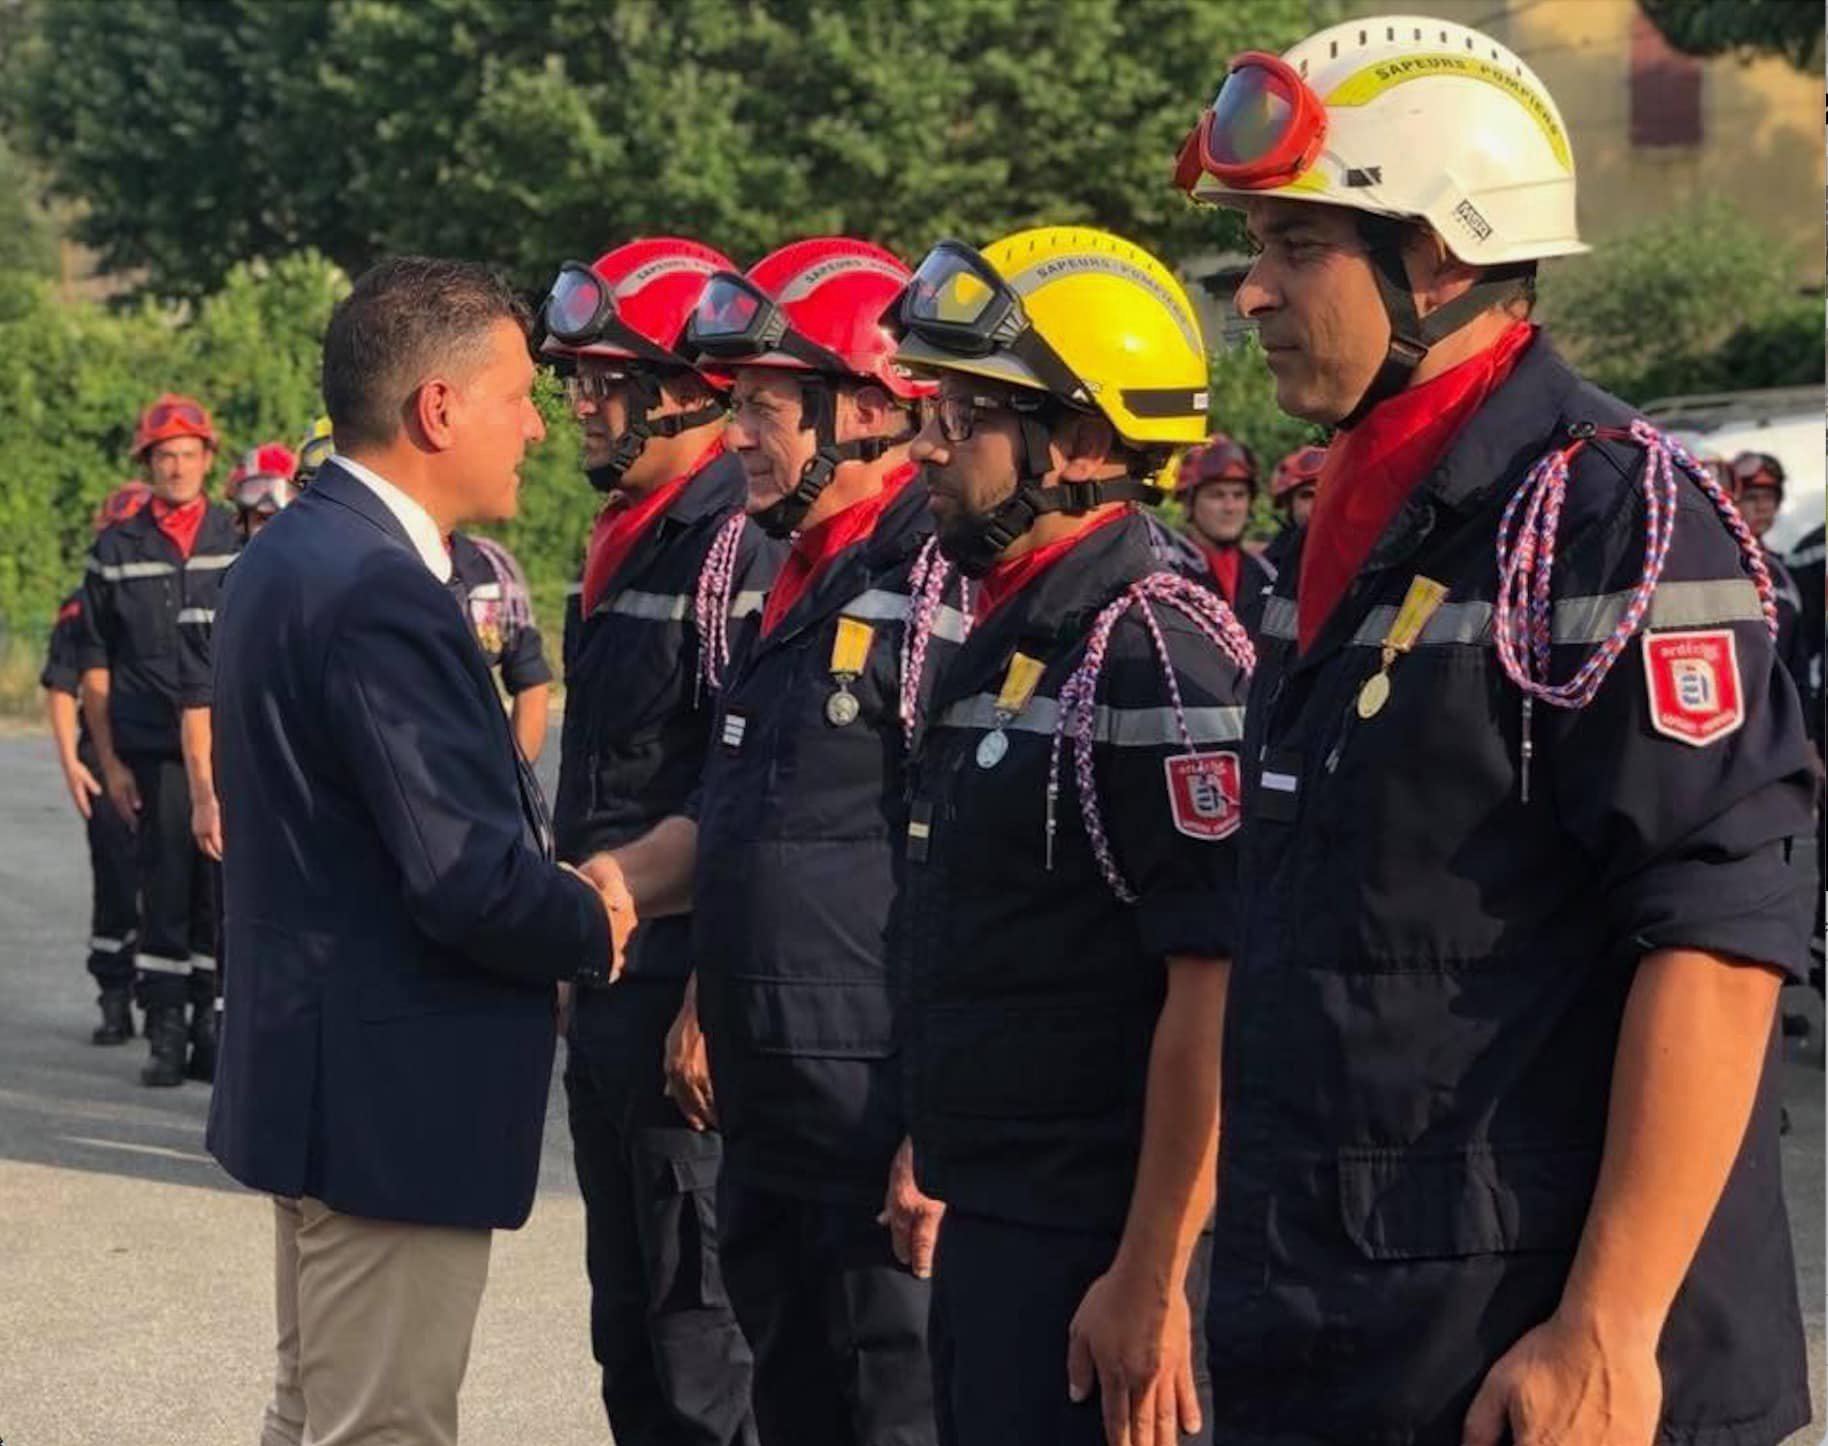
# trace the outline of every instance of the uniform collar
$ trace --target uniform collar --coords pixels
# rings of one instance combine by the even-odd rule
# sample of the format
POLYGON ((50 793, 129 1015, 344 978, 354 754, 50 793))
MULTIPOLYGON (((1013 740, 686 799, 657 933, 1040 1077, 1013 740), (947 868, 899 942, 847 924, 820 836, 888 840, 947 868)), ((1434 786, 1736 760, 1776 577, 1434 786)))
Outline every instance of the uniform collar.
POLYGON ((691 525, 707 517, 726 511, 733 505, 741 505, 745 499, 746 487, 740 461, 719 443, 688 472, 691 480, 665 511, 664 517, 684 525, 691 525))

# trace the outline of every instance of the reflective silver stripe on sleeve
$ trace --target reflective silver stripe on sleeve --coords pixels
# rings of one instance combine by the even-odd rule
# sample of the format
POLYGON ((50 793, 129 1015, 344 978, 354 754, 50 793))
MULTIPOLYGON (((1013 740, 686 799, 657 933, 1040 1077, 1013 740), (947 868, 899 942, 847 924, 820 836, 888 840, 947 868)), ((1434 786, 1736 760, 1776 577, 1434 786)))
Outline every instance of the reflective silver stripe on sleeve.
POLYGON ((1285 641, 1294 641, 1297 636, 1297 609, 1294 600, 1282 597, 1272 596, 1267 599, 1260 627, 1261 633, 1265 636, 1285 641))
POLYGON ((1800 548, 1787 559, 1789 566, 1793 568, 1807 567, 1824 561, 1828 554, 1828 544, 1817 542, 1806 547, 1800 548))
POLYGON ((235 561, 239 554, 232 553, 228 554, 201 554, 190 557, 184 565, 188 571, 205 571, 226 569, 235 561))
POLYGON ((104 564, 91 557, 88 562, 88 570, 110 581, 117 581, 177 575, 177 568, 173 564, 162 562, 134 562, 119 564, 104 564))
POLYGON ((135 968, 145 972, 165 974, 187 975, 192 967, 190 960, 177 960, 141 953, 135 956, 135 968))
POLYGON ((100 953, 116 953, 126 948, 135 941, 135 935, 131 934, 118 938, 93 934, 89 941, 90 951, 100 953))
POLYGON ((1275 792, 1292 793, 1296 792, 1298 787, 1298 777, 1293 774, 1265 770, 1260 777, 1260 784, 1264 789, 1275 792))
MULTIPOLYGON (((1756 589, 1750 578, 1662 582, 1653 595, 1646 625, 1650 629, 1693 628, 1763 620, 1756 589)), ((1558 599, 1553 608, 1552 633, 1554 644, 1600 644, 1612 635, 1624 617, 1632 594, 1623 592, 1558 599)), ((1487 602, 1445 603, 1426 624, 1417 646, 1486 644, 1492 641, 1493 606, 1487 602)), ((1353 637, 1353 646, 1379 648, 1395 620, 1397 608, 1383 604, 1368 613, 1353 637)))
POLYGON ((502 591, 500 582, 486 582, 474 586, 467 589, 468 596, 473 600, 489 601, 501 599, 502 591))
POLYGON ((215 613, 213 609, 194 607, 180 609, 176 619, 178 625, 195 624, 193 625, 213 624, 215 613))
POLYGON ((963 614, 956 609, 942 604, 935 611, 933 623, 933 634, 955 643, 962 643, 967 636, 969 625, 963 614))
POLYGON ((729 611, 729 618, 737 619, 761 613, 765 609, 766 593, 760 590, 744 590, 736 593, 732 598, 729 611))
POLYGON ((574 582, 566 586, 564 590, 564 597, 569 598, 580 596, 582 592, 582 586, 581 582, 574 582))
MULTIPOLYGON (((1181 744, 1183 739, 1172 707, 1126 708, 1098 705, 1094 717, 1094 740, 1120 747, 1152 747, 1181 744)), ((1239 741, 1243 736, 1244 708, 1231 706, 1188 707, 1184 713, 1189 738, 1194 745, 1239 741)), ((949 706, 938 720, 941 726, 989 730, 997 726, 995 695, 982 693, 949 706)), ((1052 736, 1059 716, 1055 700, 1037 697, 1015 719, 1003 725, 1007 730, 1052 736)))
POLYGON ((691 599, 685 594, 658 593, 629 589, 619 593, 600 606, 598 610, 651 621, 678 621, 686 616, 691 599))

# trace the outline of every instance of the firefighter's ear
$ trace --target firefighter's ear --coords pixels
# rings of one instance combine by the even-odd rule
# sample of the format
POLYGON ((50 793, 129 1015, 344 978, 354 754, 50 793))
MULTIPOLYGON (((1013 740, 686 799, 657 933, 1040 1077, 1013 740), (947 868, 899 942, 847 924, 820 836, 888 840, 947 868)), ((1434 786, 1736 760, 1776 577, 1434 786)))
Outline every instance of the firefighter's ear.
POLYGON ((1104 417, 1074 414, 1055 430, 1050 443, 1055 467, 1061 481, 1086 481, 1095 479, 1110 467, 1116 439, 1111 425, 1104 417))

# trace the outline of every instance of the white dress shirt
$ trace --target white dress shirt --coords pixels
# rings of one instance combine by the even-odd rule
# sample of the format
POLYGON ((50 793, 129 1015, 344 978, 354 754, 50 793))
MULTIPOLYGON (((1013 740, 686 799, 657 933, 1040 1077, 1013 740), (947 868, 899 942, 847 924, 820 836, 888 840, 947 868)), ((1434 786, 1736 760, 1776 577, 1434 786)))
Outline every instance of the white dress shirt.
POLYGON ((420 503, 368 467, 343 454, 337 454, 333 460, 373 492, 401 524, 425 565, 441 583, 449 583, 453 570, 452 561, 442 533, 433 519, 420 503))

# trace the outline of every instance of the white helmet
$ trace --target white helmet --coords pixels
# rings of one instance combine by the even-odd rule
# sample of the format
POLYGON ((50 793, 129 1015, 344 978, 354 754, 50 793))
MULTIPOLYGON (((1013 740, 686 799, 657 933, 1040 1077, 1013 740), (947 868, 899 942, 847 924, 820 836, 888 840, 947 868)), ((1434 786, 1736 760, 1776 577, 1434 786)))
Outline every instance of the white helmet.
POLYGON ((1255 196, 1270 196, 1336 205, 1376 215, 1426 220, 1458 260, 1477 266, 1498 266, 1586 252, 1577 235, 1575 175, 1571 147, 1559 110, 1543 83, 1519 57, 1484 34, 1465 26, 1420 16, 1387 16, 1344 22, 1317 33, 1276 58, 1254 52, 1235 59, 1216 99, 1183 145, 1175 181, 1196 201, 1232 205, 1255 196))

